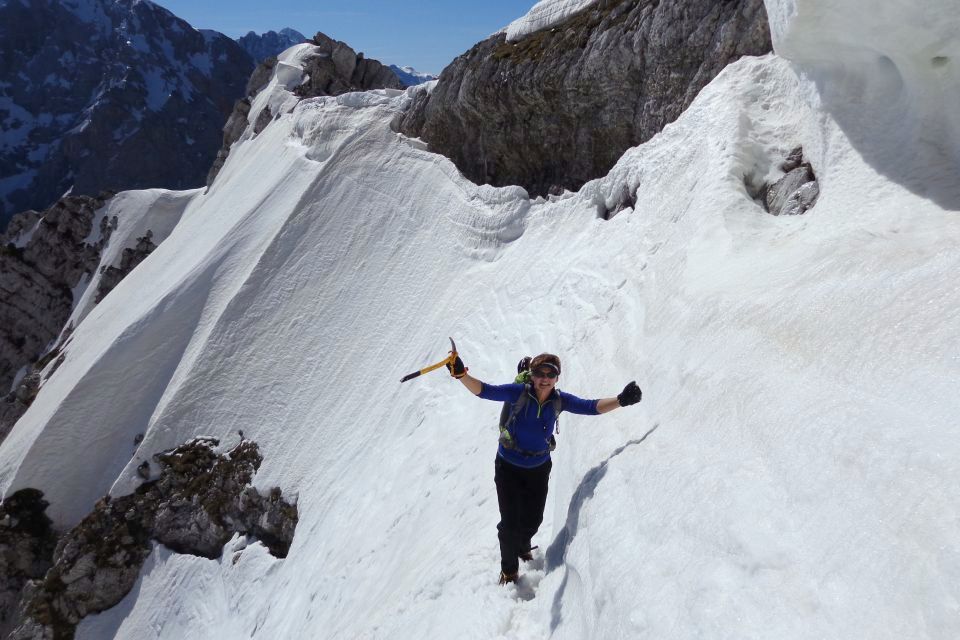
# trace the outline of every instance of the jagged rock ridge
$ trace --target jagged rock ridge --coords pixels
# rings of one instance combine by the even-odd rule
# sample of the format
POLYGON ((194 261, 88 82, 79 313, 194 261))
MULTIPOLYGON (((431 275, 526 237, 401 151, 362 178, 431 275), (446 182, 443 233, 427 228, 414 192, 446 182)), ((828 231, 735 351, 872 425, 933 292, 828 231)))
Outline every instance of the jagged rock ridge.
MULTIPOLYGON (((311 41, 314 47, 303 71, 307 79, 295 90, 298 96, 305 99, 318 96, 337 95, 349 92, 388 88, 403 89, 401 82, 391 70, 374 59, 365 58, 363 53, 357 53, 346 43, 334 40, 319 31, 311 41)), ((212 185, 226 160, 232 145, 242 137, 251 124, 248 118, 253 100, 268 83, 277 62, 277 58, 268 58, 260 64, 251 76, 247 84, 246 97, 238 100, 224 128, 222 145, 208 174, 207 185, 212 185)), ((257 120, 253 123, 253 133, 258 135, 276 115, 265 109, 257 114, 257 120)))
POLYGON ((772 50, 763 0, 729 0, 722 2, 699 0, 601 0, 562 22, 509 43, 501 32, 478 44, 446 67, 432 93, 423 92, 396 125, 401 132, 427 141, 430 150, 448 156, 469 179, 498 186, 520 184, 533 195, 578 188, 586 181, 606 174, 627 149, 649 139, 682 113, 701 89, 729 63, 745 55, 760 55, 772 50))
MULTIPOLYGON (((265 496, 249 485, 262 461, 256 442, 243 440, 226 454, 215 453, 220 441, 210 438, 198 438, 153 457, 159 468, 158 477, 141 485, 133 494, 117 498, 103 497, 88 516, 62 537, 51 554, 49 524, 42 513, 43 505, 38 491, 28 490, 33 521, 47 526, 34 526, 37 536, 20 533, 0 519, 0 549, 11 550, 10 561, 30 567, 8 581, 25 587, 11 640, 30 640, 72 637, 77 624, 87 615, 112 608, 130 592, 155 541, 177 552, 212 558, 220 557, 225 542, 238 533, 261 541, 275 557, 286 558, 298 520, 297 506, 284 500, 278 487, 265 496)), ((15 498, 22 503, 23 490, 0 505, 0 518, 15 508, 7 505, 15 498)), ((0 597, 8 599, 17 594, 6 593, 0 597)))
POLYGON ((4 133, 0 161, 0 231, 16 211, 47 208, 64 193, 93 195, 105 189, 118 190, 149 187, 180 189, 201 185, 220 144, 220 131, 249 74, 253 62, 234 40, 214 31, 198 31, 163 8, 147 0, 85 0, 73 3, 30 0, 0 3, 0 120, 4 133))
POLYGON ((50 343, 59 335, 72 311, 73 291, 83 276, 92 274, 99 264, 101 249, 108 239, 112 229, 109 221, 101 218, 98 238, 92 239, 96 211, 101 208, 110 194, 106 193, 98 197, 70 196, 62 199, 43 213, 29 211, 18 215, 11 224, 9 236, 0 236, 0 320, 0 389, 9 389, 15 373, 26 364, 37 361, 46 351, 50 343))
POLYGON ((297 94, 304 98, 327 95, 338 95, 349 92, 388 88, 399 89, 403 88, 399 80, 391 70, 376 60, 365 58, 363 53, 358 53, 344 42, 334 40, 322 33, 317 32, 312 41, 316 48, 314 56, 310 57, 304 70, 309 77, 298 89, 297 94))

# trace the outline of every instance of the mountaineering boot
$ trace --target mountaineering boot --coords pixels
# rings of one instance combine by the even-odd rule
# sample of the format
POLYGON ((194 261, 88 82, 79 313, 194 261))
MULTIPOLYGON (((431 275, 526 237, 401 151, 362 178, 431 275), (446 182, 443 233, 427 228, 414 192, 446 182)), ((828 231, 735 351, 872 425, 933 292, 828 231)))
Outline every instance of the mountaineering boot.
POLYGON ((505 585, 511 583, 517 584, 516 583, 519 577, 519 573, 515 573, 509 574, 502 571, 501 570, 499 578, 499 585, 505 585))
POLYGON ((539 547, 535 545, 536 546, 531 546, 528 550, 518 555, 519 560, 525 562, 529 562, 533 560, 533 556, 532 551, 539 547))

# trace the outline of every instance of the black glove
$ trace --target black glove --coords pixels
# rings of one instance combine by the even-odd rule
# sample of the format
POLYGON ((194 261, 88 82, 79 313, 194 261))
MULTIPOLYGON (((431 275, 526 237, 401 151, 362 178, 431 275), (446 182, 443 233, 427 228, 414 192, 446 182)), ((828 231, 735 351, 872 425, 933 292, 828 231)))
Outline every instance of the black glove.
POLYGON ((454 361, 446 364, 447 369, 448 369, 453 377, 459 379, 466 375, 467 369, 459 356, 456 356, 454 361))
POLYGON ((635 381, 632 381, 626 385, 624 389, 617 397, 619 403, 621 407, 635 404, 641 401, 642 394, 641 390, 637 385, 635 381))

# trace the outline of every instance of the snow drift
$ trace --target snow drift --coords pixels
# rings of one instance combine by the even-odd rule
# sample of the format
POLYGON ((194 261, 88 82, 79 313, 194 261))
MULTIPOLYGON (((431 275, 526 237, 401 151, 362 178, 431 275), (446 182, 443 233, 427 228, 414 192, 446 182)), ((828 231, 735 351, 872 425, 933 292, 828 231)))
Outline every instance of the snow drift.
POLYGON ((596 638, 951 638, 960 633, 957 479, 960 475, 957 422, 960 220, 954 208, 955 124, 932 106, 958 91, 953 58, 957 31, 940 31, 937 20, 955 20, 951 1, 927 2, 920 19, 895 21, 868 2, 769 1, 780 56, 745 59, 720 74, 676 123, 624 156, 610 174, 560 198, 530 200, 522 189, 475 186, 448 162, 389 129, 413 93, 370 92, 292 102, 282 80, 258 99, 282 114, 258 135, 239 142, 209 192, 193 194, 167 240, 78 325, 63 362, 0 450, 0 484, 6 494, 26 486, 43 489, 59 526, 73 525, 104 492, 127 493, 138 481, 135 470, 145 457, 202 433, 233 444, 239 431, 259 443, 265 460, 254 482, 299 492, 300 522, 287 560, 276 560, 259 544, 216 561, 172 554, 158 545, 125 603, 81 623, 77 638, 323 637, 596 638), (565 359, 560 387, 586 397, 610 396, 635 377, 644 389, 643 404, 599 417, 563 416, 545 523, 535 541, 544 550, 521 589, 497 587, 496 505, 492 480, 497 406, 472 397, 440 372, 400 386, 400 375, 442 357, 452 334, 470 371, 482 380, 506 381, 518 356, 549 350, 565 359), (777 177, 779 160, 801 144, 820 178, 821 198, 803 217, 773 218, 746 194, 745 182, 777 177), (909 65, 922 42, 939 42, 936 66, 909 65), (597 215, 615 208, 626 189, 636 203, 606 222, 597 215), (892 83, 878 49, 895 64, 901 83, 892 83), (867 100, 865 88, 896 101, 867 100))
POLYGON ((562 21, 568 17, 596 3, 597 0, 541 0, 534 5, 526 15, 512 22, 505 28, 507 41, 514 41, 536 31, 547 28, 562 21))

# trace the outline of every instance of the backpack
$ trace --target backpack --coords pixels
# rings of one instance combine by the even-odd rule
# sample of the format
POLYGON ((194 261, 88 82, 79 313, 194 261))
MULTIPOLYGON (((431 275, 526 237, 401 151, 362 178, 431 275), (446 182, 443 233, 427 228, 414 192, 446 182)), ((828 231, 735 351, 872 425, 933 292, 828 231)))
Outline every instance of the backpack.
MULTIPOLYGON (((518 363, 517 368, 518 374, 515 379, 515 383, 524 383, 524 388, 517 399, 512 402, 504 402, 499 419, 500 437, 500 443, 505 449, 514 451, 526 457, 538 457, 556 449, 556 439, 554 435, 549 436, 548 449, 540 451, 529 451, 517 448, 513 429, 513 425, 520 414, 527 406, 532 387, 529 367, 531 359, 529 356, 521 359, 518 363)), ((559 416, 562 410, 562 400, 559 393, 555 393, 551 401, 555 416, 559 416)), ((553 432, 559 434, 558 422, 553 432)))

